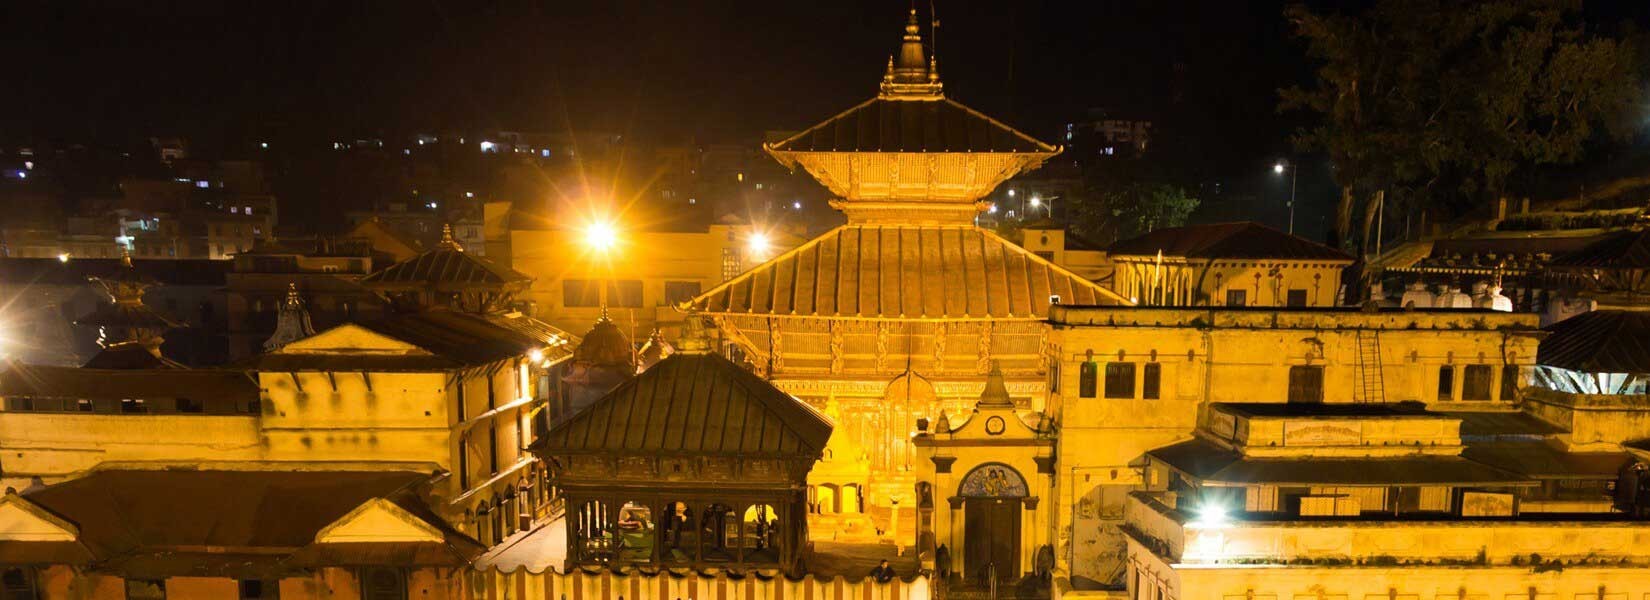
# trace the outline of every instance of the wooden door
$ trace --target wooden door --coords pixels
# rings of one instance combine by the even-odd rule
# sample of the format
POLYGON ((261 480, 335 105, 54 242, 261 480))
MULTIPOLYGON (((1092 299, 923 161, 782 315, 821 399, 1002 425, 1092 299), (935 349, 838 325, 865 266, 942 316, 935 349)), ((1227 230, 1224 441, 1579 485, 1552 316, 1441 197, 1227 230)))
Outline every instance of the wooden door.
POLYGON ((1020 518, 1022 500, 1018 498, 968 498, 965 505, 965 574, 971 582, 981 585, 986 585, 993 564, 999 583, 1017 579, 1019 564, 1020 518))

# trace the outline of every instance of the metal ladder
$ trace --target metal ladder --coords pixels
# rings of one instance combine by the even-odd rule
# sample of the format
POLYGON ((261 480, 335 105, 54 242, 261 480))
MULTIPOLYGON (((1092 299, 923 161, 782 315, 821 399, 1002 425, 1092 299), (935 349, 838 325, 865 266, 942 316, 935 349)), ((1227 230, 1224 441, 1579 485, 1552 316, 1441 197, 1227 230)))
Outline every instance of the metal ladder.
POLYGON ((1359 385, 1354 387, 1355 401, 1365 403, 1384 403, 1384 379, 1382 373, 1382 361, 1378 332, 1358 330, 1357 334, 1358 346, 1358 367, 1359 385))

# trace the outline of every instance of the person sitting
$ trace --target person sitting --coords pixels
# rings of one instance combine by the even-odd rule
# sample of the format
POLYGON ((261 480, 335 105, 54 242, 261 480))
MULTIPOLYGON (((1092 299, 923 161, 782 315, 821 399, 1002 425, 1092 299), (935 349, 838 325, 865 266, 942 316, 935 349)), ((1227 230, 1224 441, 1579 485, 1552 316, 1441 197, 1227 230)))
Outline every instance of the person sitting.
POLYGON ((888 583, 894 579, 895 573, 888 560, 884 559, 870 572, 870 576, 878 583, 888 583))

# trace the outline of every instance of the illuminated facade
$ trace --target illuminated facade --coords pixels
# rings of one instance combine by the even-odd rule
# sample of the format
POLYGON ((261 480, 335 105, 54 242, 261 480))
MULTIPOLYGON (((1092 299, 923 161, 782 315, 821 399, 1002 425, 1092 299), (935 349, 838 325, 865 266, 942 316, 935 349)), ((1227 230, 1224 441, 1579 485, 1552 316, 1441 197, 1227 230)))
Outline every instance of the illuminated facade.
POLYGON ((782 164, 806 170, 839 199, 832 202, 848 222, 703 293, 694 304, 713 319, 730 353, 746 361, 783 390, 827 412, 837 425, 824 459, 812 472, 815 539, 875 539, 878 530, 901 540, 909 536, 915 516, 917 468, 910 437, 920 421, 973 407, 993 363, 1000 365, 1015 404, 1030 411, 1042 408, 1049 360, 1041 324, 1051 305, 1120 303, 1116 294, 972 223, 988 205, 980 200, 1009 177, 1037 167, 1060 151, 945 97, 934 60, 926 56, 913 12, 898 57, 890 60, 878 95, 826 121, 764 148, 782 164))

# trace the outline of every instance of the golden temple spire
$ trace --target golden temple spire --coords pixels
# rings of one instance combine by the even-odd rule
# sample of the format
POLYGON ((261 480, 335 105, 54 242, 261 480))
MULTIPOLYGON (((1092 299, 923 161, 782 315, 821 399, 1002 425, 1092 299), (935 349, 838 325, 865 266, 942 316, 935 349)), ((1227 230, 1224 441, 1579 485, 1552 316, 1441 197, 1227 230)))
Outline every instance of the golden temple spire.
POLYGON ((462 252, 463 248, 456 240, 453 235, 450 224, 443 224, 442 237, 438 245, 443 248, 462 252))
POLYGON ((881 85, 881 96, 885 98, 906 99, 937 99, 942 97, 942 87, 935 68, 935 62, 928 57, 924 49, 916 9, 911 8, 897 58, 891 57, 881 85))

